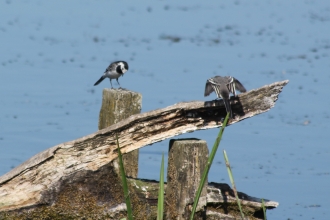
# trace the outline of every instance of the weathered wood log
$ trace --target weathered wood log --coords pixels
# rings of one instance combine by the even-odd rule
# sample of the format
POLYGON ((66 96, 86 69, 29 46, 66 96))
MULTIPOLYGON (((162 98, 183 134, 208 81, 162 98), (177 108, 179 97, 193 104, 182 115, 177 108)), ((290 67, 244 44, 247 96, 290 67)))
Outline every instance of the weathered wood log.
MULTIPOLYGON (((98 126, 99 130, 103 129, 119 122, 122 120, 127 118, 132 115, 137 114, 141 112, 142 104, 142 94, 138 93, 127 90, 121 89, 118 90, 114 89, 104 89, 102 97, 102 104, 99 116, 99 124, 98 126)), ((123 155, 123 161, 125 169, 125 174, 130 177, 136 178, 138 174, 138 161, 139 151, 138 149, 123 155)), ((119 167, 117 159, 113 161, 115 169, 119 167)), ((119 169, 116 169, 117 173, 119 173, 119 169)))
MULTIPOLYGON (((228 184, 222 183, 216 183, 212 182, 207 185, 206 214, 206 219, 241 219, 236 199, 233 191, 228 184)), ((151 206, 150 210, 156 210, 157 203, 158 191, 158 187, 159 183, 156 181, 145 180, 135 179, 129 179, 130 183, 135 186, 136 193, 137 193, 139 198, 143 198, 145 203, 151 206)), ((242 192, 238 192, 238 196, 241 201, 242 208, 246 218, 251 219, 264 219, 262 207, 262 200, 258 198, 250 196, 242 192)), ((272 209, 276 208, 279 204, 277 202, 264 199, 264 202, 266 209, 272 209)), ((166 192, 168 186, 166 183, 164 186, 166 192)), ((154 218, 156 215, 156 211, 153 216, 154 218)))
MULTIPOLYGON (((84 183, 84 178, 91 174, 100 173, 113 160, 117 157, 115 134, 118 134, 122 153, 127 153, 145 146, 180 134, 197 130, 215 128, 221 126, 226 113, 222 99, 213 101, 207 102, 200 101, 180 103, 164 108, 132 116, 114 125, 76 140, 57 145, 36 155, 0 178, 0 211, 17 210, 24 208, 32 208, 41 205, 53 204, 57 199, 62 189, 68 190, 71 183, 77 180, 83 187, 76 186, 75 190, 83 189, 86 185, 94 186, 100 183, 89 180, 84 183)), ((237 97, 232 97, 230 101, 235 118, 229 120, 229 125, 269 110, 274 106, 279 94, 288 82, 287 81, 278 82, 241 94, 237 97)), ((113 180, 114 184, 109 190, 116 191, 118 186, 117 180, 113 180)), ((93 192, 93 188, 89 188, 88 194, 93 192)), ((98 203, 103 204, 106 199, 105 199, 98 203)))
MULTIPOLYGON (((167 186, 165 200, 165 205, 166 219, 173 219, 182 220, 189 219, 191 212, 192 205, 194 201, 198 187, 208 160, 208 149, 206 141, 197 139, 172 139, 170 142, 168 159, 167 178, 167 186)), ((202 219, 205 214, 207 191, 206 187, 207 185, 207 179, 206 181, 200 197, 196 211, 199 213, 195 215, 195 219, 202 219)))
MULTIPOLYGON (((126 206, 122 203, 112 203, 112 206, 104 206, 99 204, 94 198, 95 191, 87 192, 83 190, 83 186, 80 182, 79 189, 74 186, 68 186, 64 192, 60 194, 56 202, 51 206, 41 206, 32 210, 16 212, 0 212, 0 219, 4 220, 49 219, 60 220, 73 219, 112 219, 117 220, 125 217, 126 211, 126 206)), ((207 196, 206 219, 240 219, 239 209, 232 189, 226 184, 210 183, 207 187, 207 196)), ((143 215, 135 216, 134 220, 145 219, 156 219, 158 189, 159 183, 156 181, 129 178, 130 190, 134 196, 133 201, 144 205, 144 210, 138 205, 133 205, 133 211, 137 210, 143 215)), ((251 219, 263 219, 263 211, 261 205, 261 199, 256 198, 240 192, 238 193, 246 218, 251 219)), ((100 180, 101 178, 103 183, 97 185, 98 188, 104 184, 109 185, 113 183, 109 178, 113 173, 105 174, 103 167, 97 174, 100 180)), ((278 206, 277 202, 271 201, 264 199, 266 209, 272 209, 278 206)), ((111 185, 109 193, 116 193, 116 190, 122 191, 121 187, 111 185)), ((165 182, 165 192, 167 188, 167 184, 165 182)))

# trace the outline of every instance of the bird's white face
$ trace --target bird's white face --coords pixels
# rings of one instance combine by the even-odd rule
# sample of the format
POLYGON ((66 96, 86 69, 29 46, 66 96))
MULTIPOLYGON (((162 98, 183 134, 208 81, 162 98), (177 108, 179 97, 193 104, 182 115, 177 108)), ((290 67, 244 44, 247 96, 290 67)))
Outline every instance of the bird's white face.
POLYGON ((122 71, 122 73, 123 73, 127 72, 127 68, 126 70, 125 66, 123 62, 120 62, 119 65, 122 71))

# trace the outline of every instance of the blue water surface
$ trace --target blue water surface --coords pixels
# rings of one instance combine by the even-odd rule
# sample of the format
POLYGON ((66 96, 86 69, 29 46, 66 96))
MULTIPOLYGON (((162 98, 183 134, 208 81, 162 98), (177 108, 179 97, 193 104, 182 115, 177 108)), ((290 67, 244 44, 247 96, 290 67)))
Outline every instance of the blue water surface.
MULTIPOLYGON (((97 131, 98 118, 102 97, 102 89, 110 86, 108 79, 96 87, 92 86, 112 60, 126 60, 131 68, 120 81, 122 87, 139 92, 143 95, 143 112, 165 107, 181 101, 204 100, 214 99, 216 95, 204 98, 203 93, 206 79, 216 75, 232 75, 241 81, 248 90, 278 81, 289 79, 289 83, 283 90, 275 107, 270 111, 226 128, 225 133, 209 175, 209 181, 230 183, 221 152, 224 148, 229 156, 238 190, 255 197, 271 199, 280 203, 279 207, 268 212, 268 219, 327 219, 330 214, 329 203, 330 168, 329 133, 330 102, 328 97, 330 80, 330 1, 297 0, 201 1, 98 1, 75 0, 69 1, 14 1, 9 0, 0 2, 0 143, 0 176, 34 155, 57 144, 75 139, 97 131)), ((167 152, 169 140, 140 149, 139 178, 158 179, 162 151, 167 152)), ((212 129, 182 135, 177 138, 195 137, 206 140, 210 148, 213 144, 219 129, 212 129)))

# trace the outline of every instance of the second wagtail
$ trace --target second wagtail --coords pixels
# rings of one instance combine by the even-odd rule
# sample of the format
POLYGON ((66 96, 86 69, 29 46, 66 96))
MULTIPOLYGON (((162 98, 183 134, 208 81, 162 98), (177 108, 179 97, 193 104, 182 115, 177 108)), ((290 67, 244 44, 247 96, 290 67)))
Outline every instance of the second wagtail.
POLYGON ((246 92, 245 88, 238 80, 233 77, 229 76, 223 76, 225 77, 220 76, 216 76, 211 78, 206 81, 204 96, 207 96, 214 91, 216 94, 218 98, 222 98, 224 102, 225 106, 227 112, 230 112, 230 116, 232 119, 232 112, 230 104, 230 93, 234 94, 235 97, 236 95, 236 90, 240 91, 241 92, 246 92))
POLYGON ((106 78, 109 78, 110 80, 111 88, 113 88, 111 80, 115 78, 119 86, 120 86, 118 79, 119 77, 124 75, 125 72, 127 72, 129 67, 128 66, 127 62, 123 61, 117 61, 110 64, 105 71, 104 74, 94 85, 95 86, 99 84, 101 82, 106 78))

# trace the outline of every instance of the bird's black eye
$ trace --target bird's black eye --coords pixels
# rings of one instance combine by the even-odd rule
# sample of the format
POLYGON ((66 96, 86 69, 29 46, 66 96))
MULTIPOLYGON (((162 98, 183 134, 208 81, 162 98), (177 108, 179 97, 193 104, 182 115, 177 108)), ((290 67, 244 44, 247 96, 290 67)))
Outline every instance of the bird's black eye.
POLYGON ((121 75, 123 73, 120 65, 119 64, 116 68, 116 72, 120 73, 121 75))

